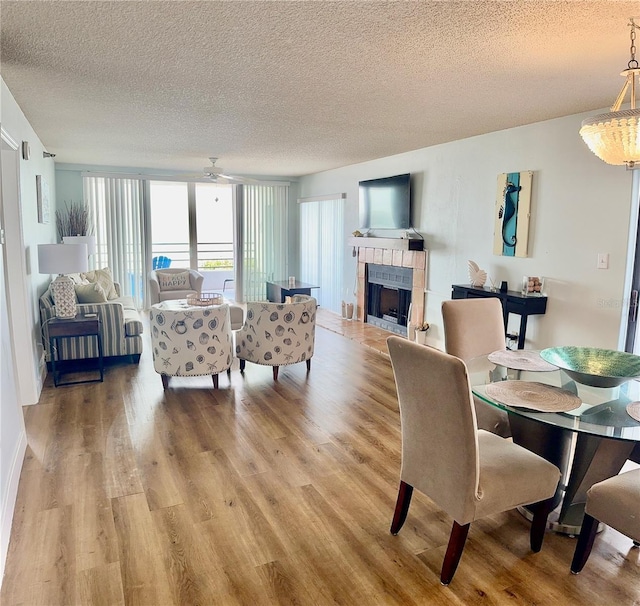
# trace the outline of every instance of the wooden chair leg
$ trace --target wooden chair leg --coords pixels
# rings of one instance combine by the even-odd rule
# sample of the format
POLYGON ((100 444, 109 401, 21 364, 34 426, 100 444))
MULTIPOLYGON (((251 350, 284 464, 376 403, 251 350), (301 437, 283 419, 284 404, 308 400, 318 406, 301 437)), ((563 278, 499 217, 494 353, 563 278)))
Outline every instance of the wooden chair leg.
POLYGON ((530 542, 531 550, 536 553, 541 550, 547 523, 547 519, 553 505, 553 499, 549 499, 537 503, 532 506, 533 514, 533 518, 530 531, 530 542))
POLYGON ((449 585, 455 573, 461 557, 469 530, 471 524, 461 525, 454 521, 441 572, 440 580, 442 585, 449 585))
POLYGON ((599 521, 591 516, 585 513, 579 537, 577 543, 571 567, 571 572, 576 575, 582 570, 591 552, 595 539, 599 523, 599 521))
POLYGON ((309 372, 311 368, 311 359, 308 359, 306 360, 307 372, 309 372))
POLYGON ((273 379, 275 382, 278 378, 278 376, 279 366, 273 366, 273 379))
POLYGON ((212 377, 214 389, 218 389, 219 383, 219 379, 218 374, 213 374, 212 377))
POLYGON ((243 372, 245 368, 246 362, 244 359, 240 359, 240 371, 243 372))
POLYGON ((163 386, 163 389, 167 389, 169 385, 169 376, 165 374, 161 374, 161 378, 163 386))
POLYGON ((406 520, 413 492, 413 487, 401 480, 399 487, 396 505, 390 530, 390 534, 397 535, 406 520))
POLYGON ((227 372, 228 377, 232 376, 231 375, 231 367, 229 367, 226 372, 227 372))

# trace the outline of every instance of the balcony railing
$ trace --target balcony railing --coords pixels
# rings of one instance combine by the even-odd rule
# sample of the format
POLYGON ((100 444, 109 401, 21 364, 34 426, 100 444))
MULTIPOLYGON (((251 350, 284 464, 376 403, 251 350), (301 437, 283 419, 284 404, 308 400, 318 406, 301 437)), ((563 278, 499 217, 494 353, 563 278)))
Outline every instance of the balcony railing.
MULTIPOLYGON (((220 270, 233 271, 234 266, 233 247, 233 242, 218 242, 214 243, 202 242, 197 243, 197 269, 200 271, 209 271, 220 270)), ((154 257, 163 255, 171 259, 171 267, 183 267, 187 268, 191 266, 190 260, 191 259, 189 243, 160 243, 154 242, 152 245, 152 256, 154 257)))

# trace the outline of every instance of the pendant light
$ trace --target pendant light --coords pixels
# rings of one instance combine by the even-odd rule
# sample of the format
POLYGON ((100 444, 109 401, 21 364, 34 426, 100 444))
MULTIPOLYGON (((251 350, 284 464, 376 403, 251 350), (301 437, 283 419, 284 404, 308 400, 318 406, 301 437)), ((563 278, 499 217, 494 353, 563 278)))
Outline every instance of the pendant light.
POLYGON ((640 82, 640 67, 635 57, 636 52, 635 39, 638 26, 631 17, 629 24, 631 31, 630 59, 626 69, 620 73, 625 77, 625 83, 609 113, 600 114, 589 118, 582 122, 580 133, 585 143, 593 153, 606 163, 614 165, 625 165, 629 168, 633 168, 640 160, 640 109, 636 109, 636 78, 640 82), (622 104, 628 90, 630 90, 630 109, 620 110, 622 104))

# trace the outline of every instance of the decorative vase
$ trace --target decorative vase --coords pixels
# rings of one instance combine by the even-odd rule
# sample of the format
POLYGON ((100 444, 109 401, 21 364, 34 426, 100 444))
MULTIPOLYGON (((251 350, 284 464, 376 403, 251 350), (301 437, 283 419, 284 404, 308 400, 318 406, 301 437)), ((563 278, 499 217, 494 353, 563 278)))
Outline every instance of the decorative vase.
POLYGON ((348 321, 353 319, 354 305, 353 303, 346 303, 345 310, 345 317, 348 321))
POLYGON ((415 332, 415 342, 424 346, 426 343, 427 330, 422 330, 416 329, 415 332))
POLYGON ((51 289, 55 306, 56 316, 59 318, 72 318, 76 316, 76 299, 74 283, 68 276, 60 275, 51 283, 51 289))

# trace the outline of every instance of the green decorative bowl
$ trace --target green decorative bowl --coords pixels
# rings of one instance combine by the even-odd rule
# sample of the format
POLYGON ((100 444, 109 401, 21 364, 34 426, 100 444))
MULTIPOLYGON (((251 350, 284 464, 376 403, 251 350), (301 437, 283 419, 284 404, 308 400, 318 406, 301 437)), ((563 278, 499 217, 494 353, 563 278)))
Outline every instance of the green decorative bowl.
POLYGON ((614 387, 640 376, 640 356, 624 352, 590 347, 566 346, 545 349, 540 352, 540 356, 548 362, 562 369, 578 383, 596 387, 614 387))

